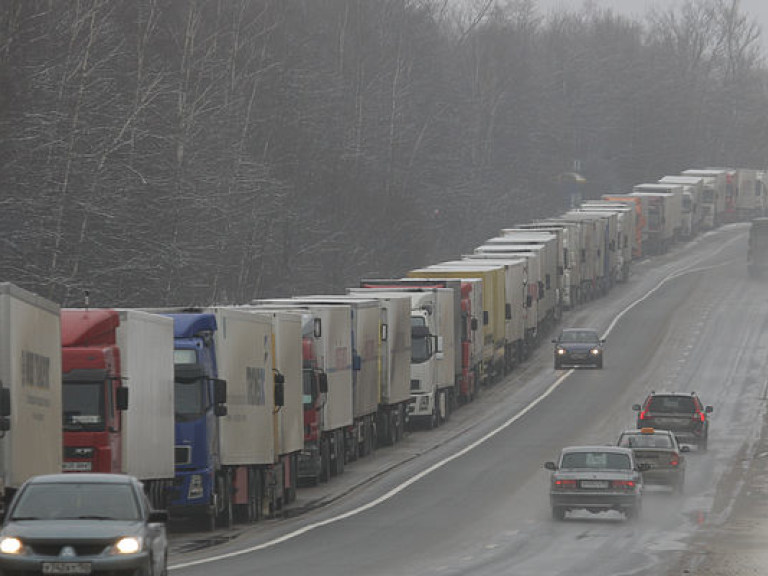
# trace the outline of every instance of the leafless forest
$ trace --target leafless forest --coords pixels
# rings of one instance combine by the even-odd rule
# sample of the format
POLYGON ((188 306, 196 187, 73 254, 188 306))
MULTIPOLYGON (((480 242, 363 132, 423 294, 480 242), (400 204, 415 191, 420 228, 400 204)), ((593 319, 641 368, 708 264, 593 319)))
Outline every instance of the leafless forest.
POLYGON ((530 2, 406 0, 4 0, 0 12, 0 280, 11 281, 68 306, 82 305, 84 288, 90 290, 92 306, 132 306, 246 302, 255 297, 340 291, 362 277, 400 275, 407 269, 461 254, 505 225, 555 213, 567 204, 557 178, 579 160, 589 196, 625 190, 629 185, 699 165, 737 165, 765 169, 768 156, 768 74, 759 49, 759 31, 732 0, 696 0, 677 11, 657 13, 640 22, 595 9, 544 19, 530 2))

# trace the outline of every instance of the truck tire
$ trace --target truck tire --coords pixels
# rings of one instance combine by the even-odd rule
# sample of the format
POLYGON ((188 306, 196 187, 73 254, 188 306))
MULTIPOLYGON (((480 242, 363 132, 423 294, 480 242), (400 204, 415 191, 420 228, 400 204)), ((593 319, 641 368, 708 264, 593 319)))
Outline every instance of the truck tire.
POLYGON ((327 482, 330 480, 331 474, 330 447, 327 439, 323 439, 321 442, 321 446, 320 450, 321 454, 320 479, 320 482, 327 482))

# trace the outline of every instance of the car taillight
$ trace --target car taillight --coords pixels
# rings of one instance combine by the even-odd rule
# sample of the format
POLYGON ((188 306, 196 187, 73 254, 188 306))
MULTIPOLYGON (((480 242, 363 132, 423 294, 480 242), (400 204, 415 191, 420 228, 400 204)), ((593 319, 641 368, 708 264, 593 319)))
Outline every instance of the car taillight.
POLYGON ((639 420, 643 420, 646 419, 647 415, 647 410, 643 410, 643 411, 639 413, 639 417, 638 418, 639 420))
POLYGON ((679 464, 679 455, 675 453, 676 454, 671 455, 669 463, 672 466, 678 466, 679 464))
POLYGON ((701 422, 705 422, 706 420, 706 416, 704 412, 698 411, 692 416, 693 421, 694 420, 700 420, 701 422))
POLYGON ((636 484, 635 481, 629 480, 614 480, 612 483, 613 488, 617 489, 630 490, 634 489, 636 484))
POLYGON ((561 488, 577 488, 577 481, 575 480, 564 479, 555 480, 555 486, 561 488))

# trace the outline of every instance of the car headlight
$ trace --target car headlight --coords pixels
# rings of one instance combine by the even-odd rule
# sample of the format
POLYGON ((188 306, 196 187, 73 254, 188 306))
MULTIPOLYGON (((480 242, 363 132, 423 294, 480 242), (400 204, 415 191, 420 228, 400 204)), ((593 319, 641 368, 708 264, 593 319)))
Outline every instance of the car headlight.
POLYGON ((187 499, 192 500, 202 498, 204 495, 204 490, 203 479, 202 475, 196 474, 190 476, 187 499))
POLYGON ((13 555, 17 555, 23 552, 23 546, 22 542, 18 538, 12 537, 3 537, 0 541, 0 553, 4 554, 13 555))
POLYGON ((594 348, 590 351, 592 355, 599 355, 601 352, 602 351, 598 348, 594 348))
POLYGON ((566 352, 567 351, 563 348, 559 347, 556 349, 556 353, 559 355, 564 355, 566 352))
POLYGON ((113 547, 113 554, 134 554, 142 550, 143 538, 136 536, 122 537, 113 547))

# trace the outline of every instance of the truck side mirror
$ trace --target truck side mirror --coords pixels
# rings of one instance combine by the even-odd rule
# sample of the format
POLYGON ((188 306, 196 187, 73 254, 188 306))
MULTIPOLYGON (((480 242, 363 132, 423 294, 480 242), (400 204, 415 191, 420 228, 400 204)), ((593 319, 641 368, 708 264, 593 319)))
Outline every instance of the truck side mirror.
POLYGON ((321 394, 327 394, 329 389, 328 384, 328 380, 326 372, 319 372, 318 378, 319 390, 321 394))
POLYGON ((218 404, 214 406, 214 415, 217 417, 222 417, 227 415, 228 411, 227 406, 220 404, 218 404))
POLYGON ((531 295, 529 293, 526 298, 526 307, 528 308, 532 307, 533 299, 531 295))
POLYGON ((282 381, 278 383, 277 378, 274 385, 274 405, 277 407, 281 407, 285 405, 284 396, 284 384, 282 381))
POLYGON ((511 304, 507 303, 506 305, 505 303, 505 319, 507 320, 511 320, 512 318, 512 309, 511 304))
POLYGON ((315 338, 320 338, 322 335, 322 320, 319 318, 315 318, 313 322, 313 334, 315 338))
POLYGON ((483 325, 488 325, 489 323, 489 312, 485 310, 483 312, 483 325))
POLYGON ((388 324, 381 324, 381 334, 380 334, 382 342, 386 342, 388 339, 388 324))
POLYGON ((128 409, 129 403, 129 388, 124 386, 119 386, 116 390, 116 409, 119 411, 124 411, 128 409))
POLYGON ((361 357, 357 354, 353 354, 352 361, 352 367, 354 371, 360 371, 361 369, 361 357))
POLYGON ((478 321, 476 317, 473 317, 471 320, 471 329, 472 331, 476 331, 478 328, 478 321))
POLYGON ((11 400, 10 389, 3 387, 0 381, 0 417, 5 418, 9 417, 11 414, 11 400))
POLYGON ((214 404, 219 405, 227 403, 227 385, 226 380, 220 379, 213 379, 214 388, 213 393, 214 399, 213 397, 214 404))

